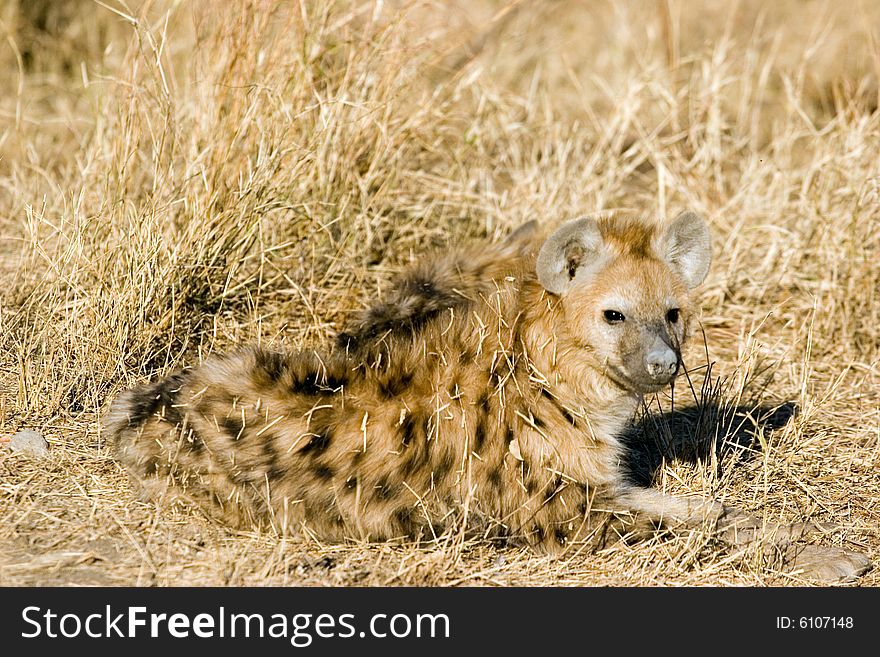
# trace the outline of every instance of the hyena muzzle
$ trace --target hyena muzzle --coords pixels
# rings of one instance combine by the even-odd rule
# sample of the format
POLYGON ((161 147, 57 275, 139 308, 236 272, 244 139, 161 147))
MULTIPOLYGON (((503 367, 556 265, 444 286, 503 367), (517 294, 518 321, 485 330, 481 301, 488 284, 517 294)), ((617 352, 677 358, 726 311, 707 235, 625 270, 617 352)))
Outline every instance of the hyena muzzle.
POLYGON ((867 557, 838 548, 796 544, 812 525, 769 525, 710 500, 672 497, 627 481, 621 436, 645 395, 665 388, 678 373, 694 313, 689 293, 705 279, 712 255, 707 224, 696 214, 686 211, 664 226, 613 214, 569 221, 544 240, 535 222, 525 225, 500 244, 460 250, 415 264, 398 279, 386 300, 353 317, 326 350, 282 354, 254 347, 216 358, 121 394, 104 421, 119 459, 147 495, 158 500, 188 499, 234 525, 266 525, 283 534, 306 533, 324 541, 430 539, 461 523, 486 537, 527 544, 542 552, 555 553, 670 529, 702 527, 737 547, 760 542, 807 575, 826 580, 851 580, 871 567, 867 557))

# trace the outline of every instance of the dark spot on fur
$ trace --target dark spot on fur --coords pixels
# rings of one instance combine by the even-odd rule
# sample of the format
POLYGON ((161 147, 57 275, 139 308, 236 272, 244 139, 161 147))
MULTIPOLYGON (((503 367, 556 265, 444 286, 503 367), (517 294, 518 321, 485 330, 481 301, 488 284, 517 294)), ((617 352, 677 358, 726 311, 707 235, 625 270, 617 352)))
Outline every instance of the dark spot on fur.
POLYGON ((501 383, 501 377, 494 367, 488 374, 488 381, 489 385, 496 388, 500 387, 501 383))
POLYGON ((410 453, 405 464, 406 475, 410 473, 423 464, 427 463, 430 449, 430 441, 426 440, 430 433, 430 415, 419 411, 406 415, 400 426, 402 445, 410 453))
POLYGON ((432 442, 426 439, 430 431, 430 416, 418 411, 407 416, 401 426, 401 433, 406 457, 401 467, 402 476, 406 477, 429 464, 432 442))
POLYGON ((489 482, 494 489, 498 490, 502 489, 503 482, 503 478, 502 476, 503 466, 501 463, 490 472, 488 478, 489 482))
POLYGON ((129 426, 139 426, 148 420, 153 414, 159 405, 158 396, 158 392, 153 386, 148 389, 137 390, 132 395, 127 406, 129 426))
POLYGON ((169 404, 165 404, 160 410, 159 414, 166 423, 178 426, 183 423, 183 419, 179 409, 169 404))
POLYGON ((382 477, 375 487, 376 493, 376 498, 380 500, 388 500, 395 496, 400 490, 400 485, 392 484, 387 477, 382 477))
POLYGON ((413 373, 409 372, 396 376, 391 376, 379 382, 379 393, 382 398, 388 400, 399 396, 409 387, 413 379, 413 373))
POLYGON ((321 480, 326 481, 332 479, 335 473, 333 469, 326 464, 320 463, 322 464, 316 464, 313 471, 316 477, 321 480))
POLYGON ((346 331, 343 331, 338 334, 336 338, 336 345, 345 352, 353 351, 358 347, 357 337, 346 331))
POLYGON ((403 531, 408 533, 412 532, 413 526, 414 509, 408 506, 406 507, 402 507, 394 511, 393 518, 403 531))
POLYGON ((152 456, 143 463, 143 471, 144 475, 148 476, 156 474, 158 472, 159 460, 157 456, 152 456))
POLYGON ((401 466, 400 472, 403 477, 408 477, 429 463, 430 459, 430 453, 429 449, 430 443, 424 442, 422 448, 408 452, 408 456, 404 461, 401 466))
POLYGON ((195 455, 201 454, 205 448, 205 444, 201 437, 196 434, 192 429, 187 434, 186 441, 191 452, 195 455))
POLYGON ((528 479, 525 483, 527 492, 530 494, 534 494, 538 490, 539 486, 537 481, 533 479, 528 479))
POLYGON ((348 382, 348 373, 342 361, 332 360, 327 364, 314 353, 305 353, 293 361, 288 381, 291 392, 308 396, 330 395, 340 392, 348 382))
MULTIPOLYGON (((558 401, 549 391, 546 387, 541 387, 541 394, 546 398, 552 402, 566 421, 573 426, 577 426, 576 420, 572 414, 563 406, 558 401)), ((537 417, 534 422, 538 424, 537 417)))
POLYGON ((581 483, 577 483, 577 490, 581 500, 578 506, 578 511, 581 516, 585 516, 588 512, 590 507, 589 492, 589 488, 587 484, 581 483))
POLYGON ((414 453, 404 460, 401 466, 400 472, 403 477, 407 477, 414 473, 419 468, 419 462, 422 458, 418 453, 414 453))
POLYGON ((329 373, 324 378, 323 384, 328 391, 333 392, 339 392, 344 386, 348 384, 349 378, 347 372, 338 372, 333 374, 329 373))
POLYGON ((230 417, 222 418, 218 423, 233 440, 239 440, 243 434, 244 426, 240 419, 231 415, 230 417))
POLYGON ((539 525, 535 525, 532 532, 535 538, 536 543, 542 543, 545 538, 545 532, 543 528, 539 525))
POLYGON ((487 427, 489 407, 489 397, 484 393, 480 398, 478 402, 478 415, 474 438, 474 450, 478 455, 482 450, 485 443, 487 432, 487 427))
POLYGON ((295 377, 291 383, 290 389, 292 393, 311 396, 315 396, 321 394, 325 388, 319 382, 320 374, 316 372, 310 372, 301 377, 295 377))
POLYGON ((453 379, 452 383, 448 386, 446 390, 449 397, 453 399, 457 399, 460 397, 459 384, 457 380, 453 379))
POLYGON ((266 386, 270 386, 276 383, 284 374, 287 368, 287 360, 279 353, 258 349, 253 352, 256 372, 260 377, 260 383, 266 386))
POLYGON ((490 543, 492 545, 496 547, 504 547, 511 544, 510 540, 511 536, 510 531, 505 527, 499 524, 490 530, 486 535, 486 537, 490 543))
POLYGON ((557 528, 554 533, 554 537, 557 543, 561 546, 565 545, 567 541, 568 537, 567 533, 563 530, 559 528, 557 528))
POLYGON ((271 482, 281 478, 286 474, 286 470, 276 464, 269 468, 266 474, 266 478, 271 482))
POLYGON ((153 416, 157 415, 166 422, 177 426, 182 423, 180 411, 175 406, 178 402, 177 396, 186 379, 187 372, 179 371, 160 381, 143 386, 134 390, 128 403, 129 421, 129 426, 139 426, 143 424, 153 416))
POLYGON ((561 477, 557 476, 547 489, 544 502, 545 504, 551 501, 564 489, 566 484, 561 477))
POLYGON ((271 473, 279 469, 278 464, 278 455, 274 445, 274 436, 270 434, 264 434, 263 437, 262 448, 266 466, 266 472, 271 473))
POLYGON ((485 442, 486 434, 485 419, 481 417, 475 430, 474 445, 474 450, 478 455, 482 450, 485 442))
POLYGON ((300 455, 308 455, 317 456, 324 453, 328 448, 332 441, 332 434, 328 428, 324 433, 317 433, 312 435, 307 443, 300 451, 300 455))
POLYGON ((450 450, 445 451, 441 460, 434 468, 433 472, 435 481, 442 481, 451 471, 455 463, 454 455, 450 450))
POLYGON ((408 447, 413 441, 415 437, 416 425, 416 418, 412 413, 406 415, 400 425, 400 430, 402 442, 405 447, 408 447))
POLYGON ((434 281, 430 279, 415 275, 405 280, 402 290, 405 294, 423 297, 429 299, 438 296, 438 289, 434 281))

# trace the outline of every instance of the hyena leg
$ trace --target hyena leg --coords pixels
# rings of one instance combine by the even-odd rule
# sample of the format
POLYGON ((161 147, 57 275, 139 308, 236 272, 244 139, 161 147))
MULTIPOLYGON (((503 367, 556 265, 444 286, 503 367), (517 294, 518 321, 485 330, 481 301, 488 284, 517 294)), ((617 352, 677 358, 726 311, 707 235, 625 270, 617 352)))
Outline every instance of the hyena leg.
POLYGON ((867 572, 872 566, 870 559, 865 555, 830 546, 796 545, 796 541, 823 529, 814 523, 777 524, 764 522, 743 511, 703 498, 683 498, 667 495, 653 489, 632 488, 625 491, 616 501, 624 504, 630 511, 650 517, 667 526, 712 527, 720 539, 734 546, 745 549, 757 543, 761 544, 765 554, 778 556, 786 568, 799 575, 827 582, 851 581, 867 572))
POLYGON ((767 523, 741 510, 727 506, 706 498, 685 498, 668 495, 654 489, 633 488, 627 490, 617 499, 630 510, 647 515, 664 525, 680 525, 689 527, 712 526, 722 540, 736 546, 747 546, 759 541, 774 545, 781 545, 802 539, 824 528, 812 522, 787 524, 767 523))

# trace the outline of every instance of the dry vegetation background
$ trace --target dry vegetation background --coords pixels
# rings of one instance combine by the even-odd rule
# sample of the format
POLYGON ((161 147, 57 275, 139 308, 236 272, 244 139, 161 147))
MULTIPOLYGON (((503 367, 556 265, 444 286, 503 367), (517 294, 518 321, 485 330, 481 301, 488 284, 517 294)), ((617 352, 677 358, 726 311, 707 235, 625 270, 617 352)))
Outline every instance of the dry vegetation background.
MULTIPOLYGON (((831 519, 840 526, 824 540, 880 557, 880 120, 878 109, 880 3, 866 1, 605 1, 265 2, 6 0, 0 17, 0 434, 36 427, 50 439, 51 457, 39 461, 0 449, 0 584, 482 584, 527 585, 787 584, 801 581, 765 565, 759 555, 724 553, 699 533, 613 548, 560 562, 450 534, 434 545, 327 545, 227 530, 191 510, 159 510, 136 499, 98 430, 100 413, 121 389, 239 343, 257 341, 291 349, 326 341, 343 315, 379 296, 394 270, 426 250, 472 239, 496 239, 530 218, 550 223, 598 209, 628 208, 659 217, 690 206, 708 216, 718 256, 701 295, 706 342, 689 353, 695 392, 681 383, 675 390, 676 409, 701 399, 721 405, 694 425, 671 427, 710 440, 748 433, 747 448, 695 463, 665 462, 654 483, 675 493, 709 493, 772 520, 831 519), (799 412, 774 430, 761 420, 785 402, 799 412)), ((653 413, 670 407, 669 394, 652 401, 653 413)), ((861 583, 880 584, 876 568, 861 583)))

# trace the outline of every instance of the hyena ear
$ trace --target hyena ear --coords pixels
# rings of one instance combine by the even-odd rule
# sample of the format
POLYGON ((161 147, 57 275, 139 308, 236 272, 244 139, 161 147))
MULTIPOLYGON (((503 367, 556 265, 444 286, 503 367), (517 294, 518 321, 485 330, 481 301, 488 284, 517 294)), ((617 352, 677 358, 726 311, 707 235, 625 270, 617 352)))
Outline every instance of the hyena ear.
POLYGON ((539 282, 549 292, 559 295, 569 290, 574 284, 583 282, 600 269, 605 259, 604 241, 595 219, 588 216, 568 222, 555 231, 544 243, 537 256, 536 269, 539 282))
POLYGON ((531 239, 537 234, 539 227, 538 220, 531 220, 522 224, 515 229, 505 238, 504 243, 507 244, 513 244, 531 239))
POLYGON ((515 253, 524 253, 530 250, 534 244, 536 235, 539 233, 540 227, 536 220, 532 220, 522 224, 513 231, 503 240, 502 245, 505 249, 513 251, 515 253))
POLYGON ((689 288, 694 288, 701 284, 707 275, 712 257, 710 232, 707 224, 701 216, 692 211, 683 211, 668 226, 662 236, 658 252, 679 274, 689 288))

